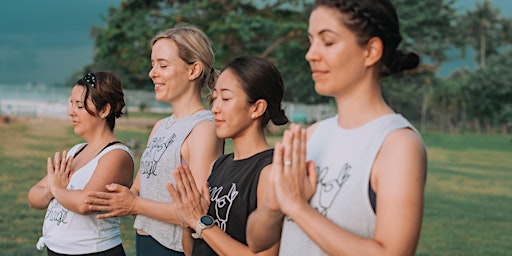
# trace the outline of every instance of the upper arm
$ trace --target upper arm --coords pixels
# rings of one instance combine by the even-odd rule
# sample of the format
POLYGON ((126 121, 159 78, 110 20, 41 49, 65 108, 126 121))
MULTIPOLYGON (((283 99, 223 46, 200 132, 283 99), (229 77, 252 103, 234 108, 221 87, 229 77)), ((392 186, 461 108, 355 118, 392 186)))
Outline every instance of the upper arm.
POLYGON ((182 153, 184 160, 188 162, 191 171, 193 175, 198 188, 202 188, 210 173, 214 162, 222 153, 223 145, 223 141, 216 136, 214 123, 208 120, 204 120, 196 125, 184 142, 182 153))
POLYGON ((134 163, 132 157, 125 151, 121 149, 114 149, 101 157, 98 161, 97 166, 91 178, 84 188, 83 191, 107 191, 104 185, 115 183, 129 187, 132 185, 134 168, 134 163))
POLYGON ((371 183, 377 194, 377 213, 375 233, 375 240, 382 242, 383 246, 394 251, 394 250, 413 253, 418 242, 422 219, 426 168, 426 152, 422 141, 418 134, 410 129, 400 129, 390 133, 386 138, 376 158, 372 171, 371 183), (397 226, 396 223, 402 223, 397 226))

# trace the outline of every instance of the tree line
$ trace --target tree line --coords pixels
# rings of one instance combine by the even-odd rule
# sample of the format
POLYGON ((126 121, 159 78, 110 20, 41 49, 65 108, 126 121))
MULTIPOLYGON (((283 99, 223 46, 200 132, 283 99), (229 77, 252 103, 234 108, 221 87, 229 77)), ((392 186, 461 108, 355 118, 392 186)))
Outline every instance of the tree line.
MULTIPOLYGON (((394 109, 417 123, 422 130, 433 128, 440 131, 453 133, 469 131, 476 132, 510 132, 512 128, 512 51, 512 20, 506 17, 492 4, 492 0, 480 0, 474 9, 462 12, 456 9, 453 0, 392 0, 398 12, 403 40, 399 48, 404 51, 414 51, 422 57, 422 63, 418 69, 405 75, 397 75, 384 79, 383 86, 385 98, 394 109), (458 59, 464 60, 470 57, 475 67, 462 66, 447 77, 440 77, 437 72, 444 63, 458 59)), ((110 7, 107 15, 103 18, 106 25, 102 27, 92 27, 90 33, 94 41, 95 52, 92 63, 76 74, 91 70, 107 69, 114 71, 122 77, 125 88, 136 89, 152 89, 148 73, 150 69, 150 40, 156 33, 182 22, 190 23, 199 27, 212 39, 216 58, 215 68, 220 69, 234 57, 242 55, 258 55, 269 59, 281 70, 285 84, 285 100, 310 104, 331 103, 331 99, 317 95, 314 91, 309 68, 304 56, 308 48, 307 23, 312 4, 312 0, 192 0, 188 1, 170 0, 123 0, 119 6, 110 7)))

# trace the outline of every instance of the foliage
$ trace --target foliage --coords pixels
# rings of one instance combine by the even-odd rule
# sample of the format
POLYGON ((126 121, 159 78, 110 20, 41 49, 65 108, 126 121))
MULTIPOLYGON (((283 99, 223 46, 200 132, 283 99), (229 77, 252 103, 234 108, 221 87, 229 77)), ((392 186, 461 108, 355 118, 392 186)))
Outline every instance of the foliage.
POLYGON ((96 52, 93 67, 112 69, 122 76, 125 82, 126 88, 145 88, 150 82, 147 74, 150 68, 149 58, 150 54, 149 42, 157 32, 172 27, 181 22, 193 24, 203 30, 213 40, 216 57, 216 66, 219 70, 233 58, 242 55, 258 55, 270 59, 281 70, 286 85, 292 93, 285 95, 286 100, 292 100, 304 99, 308 102, 315 102, 323 98, 313 93, 312 83, 308 72, 297 72, 309 70, 307 64, 303 59, 307 48, 306 24, 310 1, 303 0, 287 1, 261 1, 257 2, 241 0, 232 1, 218 0, 171 1, 155 0, 138 1, 132 0, 123 1, 120 7, 110 9, 108 17, 105 18, 107 25, 104 29, 94 28, 96 52))
POLYGON ((510 45, 512 42, 512 21, 504 17, 499 9, 493 7, 491 0, 484 0, 480 3, 477 3, 475 9, 466 11, 463 15, 457 17, 456 22, 460 32, 454 36, 459 38, 459 48, 463 49, 468 44, 478 53, 477 56, 481 67, 486 67, 486 58, 500 53, 500 48, 506 45, 510 45))
POLYGON ((469 101, 473 103, 469 105, 469 113, 471 116, 482 120, 488 122, 492 121, 500 124, 512 121, 512 74, 510 71, 512 68, 512 60, 508 57, 512 55, 512 51, 508 51, 503 55, 490 58, 488 66, 477 70, 473 73, 468 90, 469 101))

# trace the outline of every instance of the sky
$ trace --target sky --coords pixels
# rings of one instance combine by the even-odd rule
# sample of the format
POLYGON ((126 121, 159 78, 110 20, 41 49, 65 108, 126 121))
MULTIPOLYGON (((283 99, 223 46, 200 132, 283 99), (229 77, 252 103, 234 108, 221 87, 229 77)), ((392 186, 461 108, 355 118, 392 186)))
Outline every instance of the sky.
MULTIPOLYGON (((89 35, 90 27, 95 26, 105 26, 102 17, 107 16, 109 6, 118 6, 123 0, 9 0, 5 0, 0 2, 0 84, 22 84, 31 83, 62 84, 70 78, 75 71, 92 62, 93 52, 93 40, 89 35)), ((493 0, 494 5, 501 10, 503 15, 512 18, 512 0, 493 0)), ((473 9, 476 3, 482 0, 456 0, 455 6, 464 9, 473 9)))

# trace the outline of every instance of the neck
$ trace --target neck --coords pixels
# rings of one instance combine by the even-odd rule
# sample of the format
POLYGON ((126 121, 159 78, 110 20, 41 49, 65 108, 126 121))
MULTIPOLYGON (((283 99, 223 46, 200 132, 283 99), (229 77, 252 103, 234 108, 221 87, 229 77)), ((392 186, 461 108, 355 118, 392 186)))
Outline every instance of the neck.
POLYGON ((248 158, 258 153, 270 148, 266 141, 263 131, 258 128, 258 132, 251 131, 247 131, 241 136, 237 136, 232 138, 233 142, 234 152, 234 160, 238 160, 248 158))
POLYGON ((173 114, 175 119, 183 118, 184 117, 189 116, 201 110, 203 110, 206 108, 200 103, 202 102, 194 102, 196 103, 185 104, 187 105, 174 106, 173 104, 173 114))
POLYGON ((357 89, 347 94, 336 97, 338 120, 338 125, 343 128, 347 129, 351 129, 359 127, 370 121, 383 115, 395 113, 394 112, 383 99, 381 94, 380 85, 377 83, 363 84, 356 87, 357 89))

